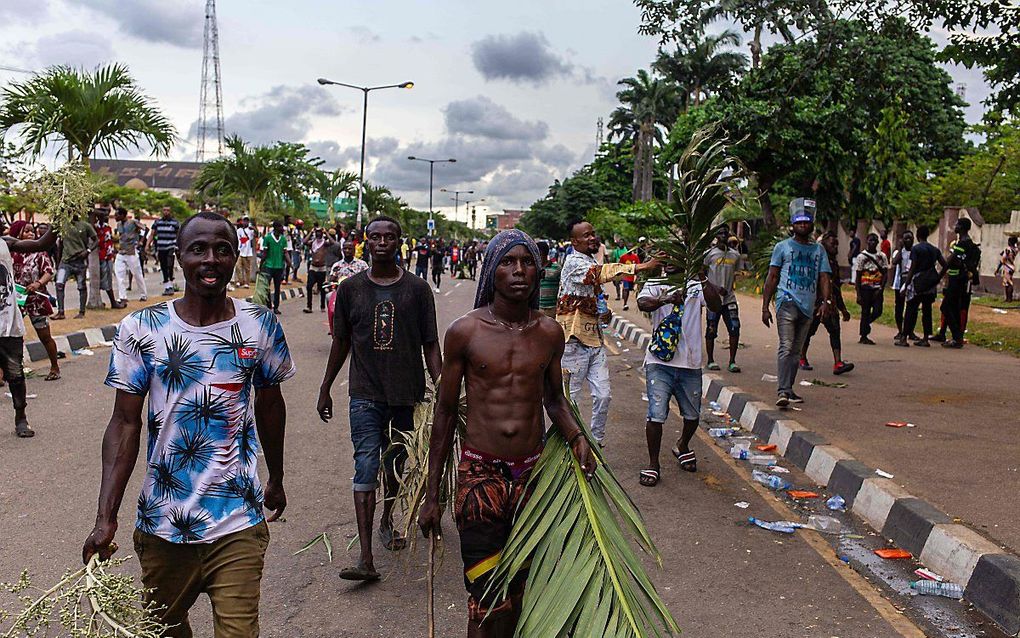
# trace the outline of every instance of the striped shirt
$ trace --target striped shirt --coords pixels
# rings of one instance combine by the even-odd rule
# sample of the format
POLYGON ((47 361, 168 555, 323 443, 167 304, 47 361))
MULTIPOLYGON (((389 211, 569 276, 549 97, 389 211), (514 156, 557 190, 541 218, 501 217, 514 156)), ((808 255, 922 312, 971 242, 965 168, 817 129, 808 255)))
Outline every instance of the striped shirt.
POLYGON ((153 223, 152 230, 154 234, 155 246, 157 251, 173 250, 176 246, 180 223, 175 219, 163 219, 161 218, 153 223))

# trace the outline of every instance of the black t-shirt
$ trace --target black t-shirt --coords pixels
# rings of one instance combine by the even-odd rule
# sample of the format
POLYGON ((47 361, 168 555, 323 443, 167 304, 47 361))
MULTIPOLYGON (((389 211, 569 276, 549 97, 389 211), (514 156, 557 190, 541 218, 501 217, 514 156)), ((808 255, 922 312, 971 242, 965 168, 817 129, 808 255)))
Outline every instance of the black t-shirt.
POLYGON ((429 247, 425 245, 419 245, 416 249, 417 259, 418 263, 423 265, 427 265, 430 253, 429 247))
POLYGON ((349 376, 349 393, 351 397, 372 400, 395 406, 409 406, 423 400, 425 392, 425 383, 422 345, 438 341, 434 295, 429 285, 420 278, 405 273, 397 282, 388 286, 380 286, 369 279, 367 270, 342 281, 337 290, 334 330, 336 334, 348 335, 351 341, 351 360, 349 376))
POLYGON ((444 250, 438 249, 433 251, 431 256, 432 260, 432 266, 433 270, 443 270, 444 266, 444 250))
POLYGON ((915 292, 919 294, 929 293, 935 288, 938 282, 936 269, 941 254, 938 248, 927 242, 919 242, 910 249, 911 261, 911 267, 913 271, 912 282, 915 292))

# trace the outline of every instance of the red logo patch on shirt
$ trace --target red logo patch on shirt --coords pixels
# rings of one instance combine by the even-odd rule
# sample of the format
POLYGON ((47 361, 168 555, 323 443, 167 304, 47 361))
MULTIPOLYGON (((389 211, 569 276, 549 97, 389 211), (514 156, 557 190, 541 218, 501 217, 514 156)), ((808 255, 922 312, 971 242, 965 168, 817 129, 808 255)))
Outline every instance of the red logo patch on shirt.
POLYGON ((237 349, 238 358, 246 360, 255 359, 257 355, 257 348, 251 347, 241 347, 237 349))

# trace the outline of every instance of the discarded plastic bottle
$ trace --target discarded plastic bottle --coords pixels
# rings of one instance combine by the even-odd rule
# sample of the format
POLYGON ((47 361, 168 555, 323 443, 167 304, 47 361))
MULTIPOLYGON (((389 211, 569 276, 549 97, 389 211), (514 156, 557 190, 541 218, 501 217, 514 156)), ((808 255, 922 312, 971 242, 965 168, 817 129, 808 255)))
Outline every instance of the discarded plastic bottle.
POLYGON ((710 428, 708 432, 712 437, 717 438, 727 438, 733 436, 739 432, 739 428, 710 428))
POLYGON ((768 466, 775 466, 777 461, 775 455, 757 454, 753 454, 748 457, 748 459, 753 465, 768 466))
POLYGON ((717 410, 718 412, 722 408, 721 404, 716 401, 710 401, 709 403, 709 407, 713 410, 717 410))
POLYGON ((750 456, 749 443, 744 441, 741 441, 734 444, 731 448, 729 453, 732 458, 739 460, 746 460, 750 456))
POLYGON ((752 475, 753 480, 774 490, 780 491, 788 489, 793 486, 789 482, 776 475, 770 474, 757 470, 753 470, 752 475))
POLYGON ((835 495, 826 500, 826 506, 831 510, 841 511, 845 510, 846 504, 845 499, 839 495, 835 495))
POLYGON ((790 534, 794 533, 796 529, 803 526, 802 524, 790 522, 791 521, 778 521, 774 522, 766 521, 753 517, 749 517, 748 521, 766 530, 790 534))
POLYGON ((919 580, 911 583, 911 587, 920 595, 933 595, 956 599, 961 599, 964 594, 963 588, 959 585, 955 583, 931 581, 932 580, 919 580))
POLYGON ((819 532, 829 534, 839 534, 842 528, 841 521, 832 517, 820 515, 811 515, 808 520, 807 527, 819 532))

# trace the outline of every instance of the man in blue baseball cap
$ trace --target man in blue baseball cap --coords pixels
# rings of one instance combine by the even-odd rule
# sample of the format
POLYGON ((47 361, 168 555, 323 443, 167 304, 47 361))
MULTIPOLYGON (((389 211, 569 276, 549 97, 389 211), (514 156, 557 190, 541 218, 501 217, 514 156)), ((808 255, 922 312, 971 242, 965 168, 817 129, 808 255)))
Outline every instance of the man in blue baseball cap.
POLYGON ((804 400, 793 392, 799 362, 798 358, 816 312, 826 320, 834 310, 830 294, 830 280, 831 268, 823 246, 815 241, 812 235, 815 212, 815 200, 799 198, 790 202, 791 221, 793 236, 778 243, 774 248, 763 294, 762 321, 768 328, 773 320, 769 305, 775 295, 776 321, 779 338, 777 353, 778 398, 775 404, 783 409, 791 403, 800 403, 804 400), (815 302, 819 294, 824 301, 816 308, 815 302))

